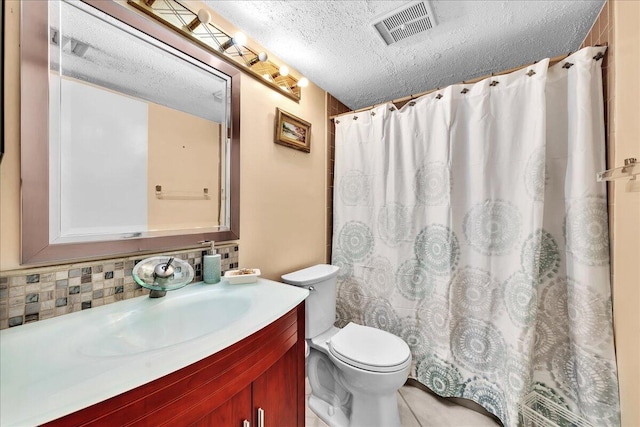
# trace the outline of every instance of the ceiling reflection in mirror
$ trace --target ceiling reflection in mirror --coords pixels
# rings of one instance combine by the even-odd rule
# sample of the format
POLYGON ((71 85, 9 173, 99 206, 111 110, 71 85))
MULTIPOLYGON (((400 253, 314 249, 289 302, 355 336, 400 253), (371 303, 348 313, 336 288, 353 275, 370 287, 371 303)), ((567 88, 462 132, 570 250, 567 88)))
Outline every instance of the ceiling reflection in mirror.
POLYGON ((208 232, 229 229, 229 200, 225 186, 229 181, 228 129, 230 118, 230 94, 231 78, 81 2, 50 1, 49 146, 49 243, 84 242, 208 232))

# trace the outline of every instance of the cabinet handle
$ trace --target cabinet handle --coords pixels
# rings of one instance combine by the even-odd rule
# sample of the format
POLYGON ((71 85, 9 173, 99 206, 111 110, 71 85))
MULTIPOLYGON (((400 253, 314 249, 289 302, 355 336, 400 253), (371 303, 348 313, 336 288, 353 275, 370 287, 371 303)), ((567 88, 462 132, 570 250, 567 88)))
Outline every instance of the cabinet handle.
POLYGON ((250 423, 249 421, 245 419, 243 422, 243 426, 241 427, 250 427, 250 423))
POLYGON ((258 408, 257 413, 258 411, 258 418, 257 423, 258 427, 265 427, 264 424, 264 411, 262 408, 258 408))

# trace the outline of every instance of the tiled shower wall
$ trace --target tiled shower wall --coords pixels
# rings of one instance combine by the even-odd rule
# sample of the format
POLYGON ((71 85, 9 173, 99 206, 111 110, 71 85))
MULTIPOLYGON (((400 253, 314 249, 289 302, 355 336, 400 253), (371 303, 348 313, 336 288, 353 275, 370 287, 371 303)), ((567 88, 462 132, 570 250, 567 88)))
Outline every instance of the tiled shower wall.
MULTIPOLYGON (((615 162, 615 135, 612 131, 613 126, 614 108, 614 70, 615 44, 613 43, 614 23, 613 21, 615 2, 611 1, 607 1, 604 5, 598 17, 581 46, 582 47, 601 45, 607 45, 607 51, 603 60, 602 64, 604 111, 605 117, 605 131, 607 166, 608 169, 616 167, 615 162)), ((613 190, 613 182, 607 182, 607 190, 609 218, 610 255, 613 260, 615 247, 614 242, 614 219, 615 193, 613 190)), ((611 263, 611 281, 613 284, 613 263, 611 263)))
MULTIPOLYGON (((195 275, 194 282, 202 280, 202 257, 204 252, 199 247, 185 250, 112 259, 11 271, 0 273, 0 329, 17 326, 62 315, 148 294, 149 290, 138 285, 132 277, 132 269, 136 263, 151 256, 170 255, 188 262, 194 269, 195 275)), ((221 255, 221 273, 238 267, 239 248, 237 243, 216 245, 217 253, 221 255)))
MULTIPOLYGON (((328 150, 327 156, 328 160, 327 165, 327 228, 327 238, 326 259, 329 264, 331 261, 331 251, 333 227, 333 209, 334 175, 335 143, 335 126, 334 121, 329 118, 327 126, 328 138, 327 150, 328 150)), ((327 109, 328 117, 339 114, 348 112, 351 110, 330 94, 327 93, 327 109)))

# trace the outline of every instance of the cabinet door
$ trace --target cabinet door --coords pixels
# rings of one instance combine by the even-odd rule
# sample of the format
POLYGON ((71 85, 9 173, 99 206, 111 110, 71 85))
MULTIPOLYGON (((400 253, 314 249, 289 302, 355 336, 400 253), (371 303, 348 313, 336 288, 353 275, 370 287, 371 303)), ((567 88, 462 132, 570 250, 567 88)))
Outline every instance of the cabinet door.
POLYGON ((285 355, 253 382, 253 398, 254 416, 256 420, 255 427, 295 427, 298 423, 298 393, 304 390, 298 390, 298 344, 290 348, 285 355), (264 422, 260 426, 260 410, 262 409, 264 422))
POLYGON ((214 426, 235 427, 245 427, 251 420, 251 385, 248 385, 242 390, 213 411, 192 425, 194 427, 210 427, 214 426))

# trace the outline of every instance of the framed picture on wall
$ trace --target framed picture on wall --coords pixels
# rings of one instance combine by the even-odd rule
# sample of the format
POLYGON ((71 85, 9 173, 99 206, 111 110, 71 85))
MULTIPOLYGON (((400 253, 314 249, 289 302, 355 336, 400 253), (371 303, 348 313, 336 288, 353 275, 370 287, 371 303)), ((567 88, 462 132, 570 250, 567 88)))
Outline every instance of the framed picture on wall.
POLYGON ((310 153, 311 128, 311 124, 304 120, 282 110, 277 107, 276 112, 275 143, 283 145, 302 151, 310 153))

